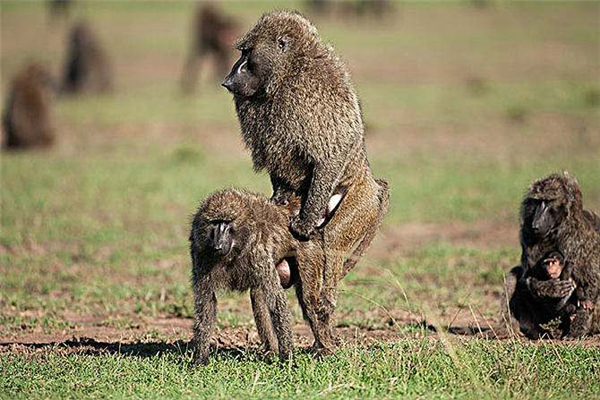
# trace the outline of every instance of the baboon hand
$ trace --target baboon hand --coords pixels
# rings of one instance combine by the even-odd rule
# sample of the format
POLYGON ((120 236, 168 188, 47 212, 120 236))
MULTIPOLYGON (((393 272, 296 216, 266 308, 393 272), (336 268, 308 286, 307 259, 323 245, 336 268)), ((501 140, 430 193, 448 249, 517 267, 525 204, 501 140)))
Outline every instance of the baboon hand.
POLYGON ((279 206, 287 206, 289 202, 289 200, 288 196, 284 193, 278 192, 280 193, 275 193, 271 198, 271 202, 279 206))
POLYGON ((297 237, 302 240, 308 240, 315 229, 315 225, 309 219, 303 218, 299 215, 295 215, 290 218, 290 228, 293 234, 297 237))
POLYGON ((529 283, 530 291, 536 296, 542 298, 562 298, 569 295, 575 288, 575 283, 571 280, 554 280, 540 281, 536 279, 530 279, 529 283))

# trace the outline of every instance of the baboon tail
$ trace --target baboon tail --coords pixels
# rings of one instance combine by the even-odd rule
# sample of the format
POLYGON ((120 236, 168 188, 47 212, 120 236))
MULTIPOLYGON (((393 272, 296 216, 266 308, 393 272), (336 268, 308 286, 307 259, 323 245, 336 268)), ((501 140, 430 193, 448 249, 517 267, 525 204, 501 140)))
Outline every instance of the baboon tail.
POLYGON ((380 227, 384 217, 386 215, 388 208, 390 194, 388 184, 384 179, 376 179, 377 184, 380 186, 378 195, 380 203, 379 210, 376 221, 363 237, 362 239, 349 258, 345 262, 343 268, 343 276, 345 276, 349 271, 353 269, 356 264, 370 245, 380 227))

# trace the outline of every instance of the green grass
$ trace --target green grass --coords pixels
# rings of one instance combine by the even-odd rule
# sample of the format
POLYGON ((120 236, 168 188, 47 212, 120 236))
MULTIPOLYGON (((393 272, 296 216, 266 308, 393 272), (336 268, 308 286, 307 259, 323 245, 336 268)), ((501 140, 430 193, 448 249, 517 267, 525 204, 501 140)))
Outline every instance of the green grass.
POLYGON ((492 398, 498 399, 511 398, 550 399, 569 398, 597 398, 598 389, 600 351, 576 346, 539 345, 524 345, 518 342, 492 343, 474 340, 464 344, 425 340, 405 340, 394 345, 376 345, 366 349, 347 347, 323 361, 316 361, 308 355, 297 355, 291 363, 265 363, 250 352, 217 355, 206 368, 190 369, 187 363, 190 357, 184 346, 167 348, 164 354, 137 356, 118 353, 99 355, 64 355, 59 351, 41 355, 0 355, 3 372, 0 376, 0 390, 4 398, 58 397, 81 398, 196 398, 200 393, 203 398, 243 398, 247 399, 282 398, 300 399, 311 398, 464 398, 469 399, 492 398))
MULTIPOLYGON (((529 182, 555 171, 568 170, 579 179, 587 208, 600 210, 600 125, 598 72, 600 68, 598 2, 498 2, 482 11, 465 2, 402 2, 394 16, 384 22, 318 18, 316 23, 325 39, 334 44, 349 66, 361 100, 368 129, 366 140, 373 173, 388 180, 393 194, 383 230, 369 253, 341 284, 336 325, 358 335, 332 356, 319 361, 297 349, 293 365, 265 362, 252 347, 221 349, 206 368, 189 369, 188 330, 159 329, 152 320, 192 322, 188 236, 190 218, 203 196, 225 186, 240 186, 268 195, 271 189, 266 174, 255 174, 241 140, 232 99, 207 72, 195 96, 181 96, 178 81, 187 47, 192 2, 78 2, 76 17, 87 16, 109 50, 116 72, 114 94, 56 99, 58 145, 48 151, 1 153, 0 164, 0 339, 37 345, 0 346, 0 398, 531 398, 600 398, 598 341, 560 343, 484 340, 432 332, 423 327, 433 323, 443 333, 447 327, 486 326, 497 319, 503 275, 518 262, 518 207, 529 182), (63 342, 69 337, 91 337, 98 342, 63 342), (374 335, 383 332, 397 337, 393 344, 374 335)), ((61 66, 67 25, 48 26, 43 2, 2 1, 0 5, 0 77, 4 99, 14 72, 30 57, 42 59, 56 76, 61 66)), ((252 314, 246 294, 224 294, 219 297, 219 334, 226 336, 233 331, 253 332, 252 314)), ((302 2, 243 2, 225 2, 222 7, 240 17, 245 30, 267 8, 303 8, 302 2)), ((301 312, 290 292, 294 321, 301 324, 301 312)))

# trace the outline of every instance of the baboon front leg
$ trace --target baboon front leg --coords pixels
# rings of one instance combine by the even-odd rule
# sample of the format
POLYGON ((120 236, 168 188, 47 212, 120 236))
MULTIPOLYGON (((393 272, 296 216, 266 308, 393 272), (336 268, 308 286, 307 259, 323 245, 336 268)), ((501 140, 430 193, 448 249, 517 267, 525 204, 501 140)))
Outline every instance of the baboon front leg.
POLYGON ((311 183, 306 199, 298 215, 292 217, 290 226, 293 232, 301 239, 308 239, 315 229, 319 220, 326 211, 328 202, 343 173, 344 164, 341 157, 339 163, 329 159, 327 163, 316 163, 313 169, 311 183))
POLYGON ((251 288, 251 300, 253 312, 258 333, 262 344, 265 350, 272 353, 277 353, 278 349, 278 342, 273 331, 273 326, 269 309, 267 306, 266 298, 265 294, 261 288, 251 288))
POLYGON ((193 333, 194 363, 203 365, 207 364, 210 348, 210 342, 211 336, 214 330, 216 315, 217 302, 212 283, 205 277, 200 282, 196 283, 194 289, 195 299, 194 303, 195 321, 193 327, 193 333))

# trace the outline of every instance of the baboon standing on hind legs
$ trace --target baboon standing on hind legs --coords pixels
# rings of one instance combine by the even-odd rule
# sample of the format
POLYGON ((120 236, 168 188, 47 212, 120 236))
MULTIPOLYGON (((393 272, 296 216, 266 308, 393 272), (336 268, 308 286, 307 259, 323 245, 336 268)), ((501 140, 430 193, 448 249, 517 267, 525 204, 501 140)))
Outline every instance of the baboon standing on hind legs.
POLYGON ((535 338, 550 334, 542 325, 556 318, 562 319, 560 336, 575 338, 590 334, 598 314, 593 313, 597 307, 600 296, 600 233, 596 225, 598 217, 593 213, 583 209, 581 190, 576 180, 566 173, 562 175, 553 174, 532 184, 523 202, 521 212, 522 225, 521 230, 522 258, 521 266, 513 268, 507 276, 505 287, 505 297, 503 306, 505 321, 512 323, 510 317, 514 318, 521 331, 530 337, 535 338), (564 257, 564 262, 571 270, 572 280, 553 279, 541 280, 535 275, 536 266, 545 260, 549 252, 557 252, 564 257), (573 312, 558 314, 554 305, 560 300, 570 296, 574 297, 568 301, 575 305, 573 312))
POLYGON ((358 98, 351 84, 348 71, 329 45, 322 42, 315 27, 299 13, 278 11, 265 14, 237 45, 242 54, 222 84, 233 93, 244 142, 251 151, 255 170, 268 170, 273 187, 272 201, 283 205, 297 197, 301 200, 301 210, 291 220, 291 230, 300 238, 321 237, 326 253, 326 266, 323 276, 319 278, 319 333, 315 339, 315 350, 326 351, 333 345, 331 318, 336 305, 338 282, 354 265, 370 244, 387 210, 389 191, 385 181, 374 179, 368 162, 364 141, 364 129, 358 98), (339 208, 322 230, 321 218, 330 203, 339 203, 339 208))

